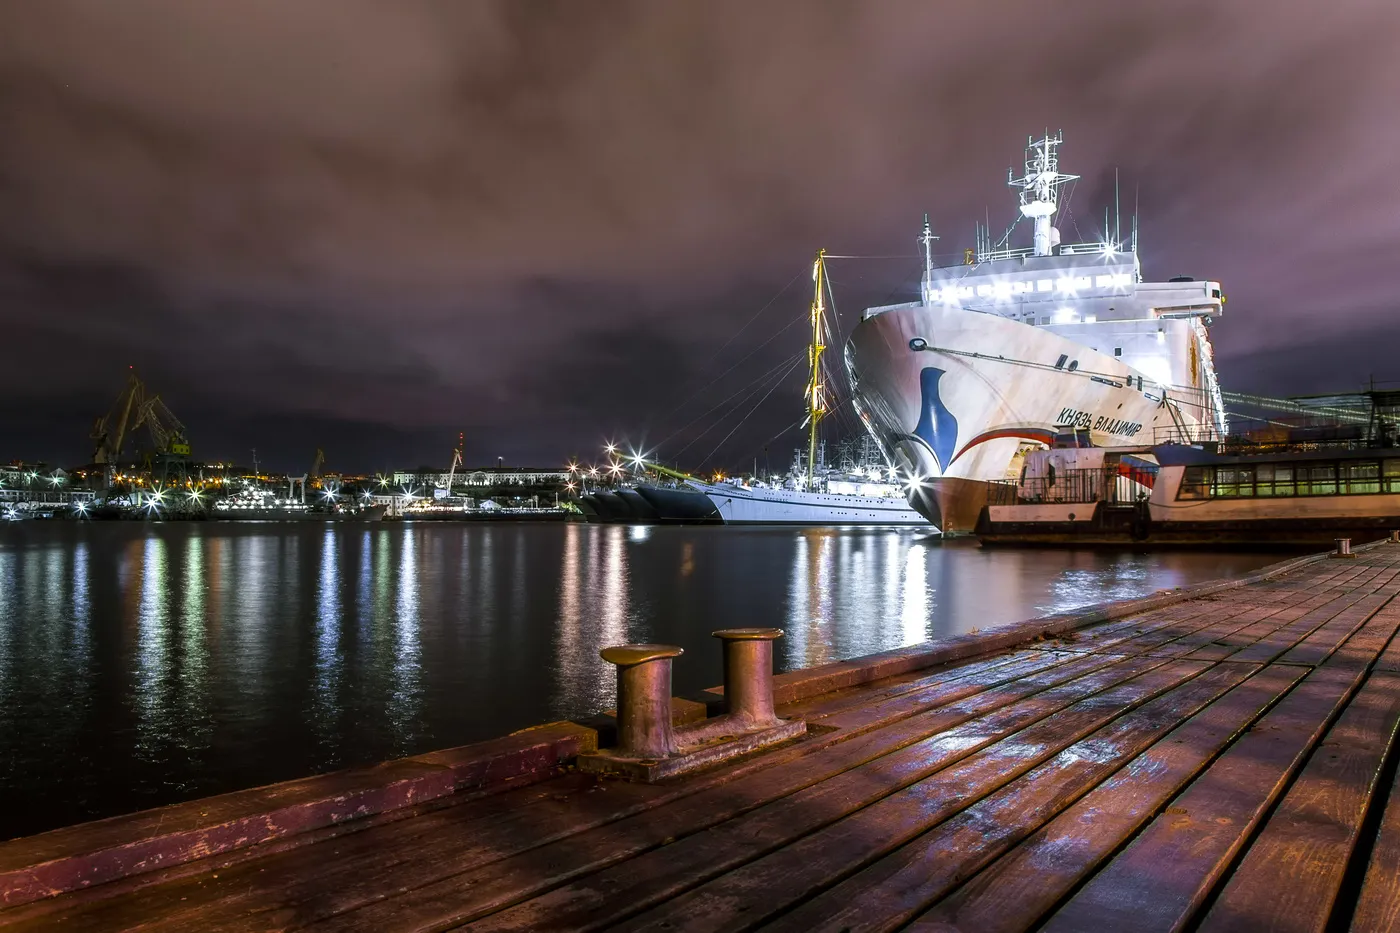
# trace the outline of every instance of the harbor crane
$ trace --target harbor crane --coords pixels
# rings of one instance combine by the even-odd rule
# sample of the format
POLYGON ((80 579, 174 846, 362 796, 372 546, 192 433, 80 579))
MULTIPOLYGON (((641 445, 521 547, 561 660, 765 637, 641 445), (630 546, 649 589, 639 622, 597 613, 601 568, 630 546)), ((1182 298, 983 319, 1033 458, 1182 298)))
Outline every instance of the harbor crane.
POLYGON ((149 432, 155 454, 168 458, 187 459, 191 452, 185 427, 158 395, 148 395, 145 385, 133 369, 129 371, 126 385, 107 414, 96 419, 90 437, 95 443, 93 463, 112 466, 120 462, 127 441, 143 427, 149 432))
POLYGON ((463 462, 464 432, 459 432, 459 442, 457 447, 453 450, 453 454, 446 485, 446 496, 451 497, 452 493, 453 481, 455 477, 455 470, 460 466, 464 466, 463 462))

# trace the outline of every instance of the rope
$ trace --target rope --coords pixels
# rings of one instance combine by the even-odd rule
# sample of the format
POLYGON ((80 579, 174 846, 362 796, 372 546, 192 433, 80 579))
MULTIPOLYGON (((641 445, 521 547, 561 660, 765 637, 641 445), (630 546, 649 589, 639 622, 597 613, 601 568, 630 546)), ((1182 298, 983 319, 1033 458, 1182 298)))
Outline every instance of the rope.
MULTIPOLYGON (((717 376, 685 398, 660 419, 664 422, 745 361, 761 348, 792 326, 791 322, 717 376)), ((745 330, 783 295, 803 273, 800 269, 750 320, 729 338, 700 368, 702 370, 707 367, 745 330)))
MULTIPOLYGON (((726 405, 740 395, 744 396, 735 404, 736 408, 760 389, 781 368, 786 365, 788 373, 801 359, 801 354, 793 354, 762 374, 679 429, 658 443, 658 447, 699 421, 726 405)), ((673 458, 677 457, 716 427, 720 421, 716 420, 715 424, 704 430, 673 455, 673 458)))
POLYGON ((798 361, 794 361, 782 375, 773 384, 763 396, 724 437, 701 462, 702 466, 710 461, 718 451, 763 403, 783 381, 796 367, 798 361))

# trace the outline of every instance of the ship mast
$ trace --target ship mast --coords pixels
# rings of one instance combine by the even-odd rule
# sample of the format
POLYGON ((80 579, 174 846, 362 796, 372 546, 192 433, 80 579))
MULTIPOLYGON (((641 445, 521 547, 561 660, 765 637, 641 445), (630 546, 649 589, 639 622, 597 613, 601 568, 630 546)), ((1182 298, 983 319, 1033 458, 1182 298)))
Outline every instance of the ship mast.
POLYGON ((933 263, 931 250, 932 242, 940 238, 932 234, 928 214, 925 212, 923 229, 918 239, 923 248, 924 258, 923 291, 923 304, 930 304, 930 292, 933 273, 933 263))
POLYGON ((1034 220, 1034 256, 1050 256, 1058 241, 1058 231, 1051 225, 1051 218, 1057 209, 1058 188, 1080 176, 1058 173, 1058 160, 1055 149, 1063 141, 1061 136, 1049 137, 1048 132, 1040 141, 1028 139, 1024 176, 1016 179, 1008 170, 1008 186, 1019 188, 1021 214, 1034 220))
POLYGON ((818 425, 826 410, 820 364, 821 355, 826 348, 822 342, 823 336, 825 274, 824 249, 817 252, 813 267, 814 295, 811 307, 811 342, 809 346, 809 361, 810 373, 806 391, 809 419, 809 447, 807 465, 807 489, 812 489, 814 484, 815 455, 817 447, 818 425))

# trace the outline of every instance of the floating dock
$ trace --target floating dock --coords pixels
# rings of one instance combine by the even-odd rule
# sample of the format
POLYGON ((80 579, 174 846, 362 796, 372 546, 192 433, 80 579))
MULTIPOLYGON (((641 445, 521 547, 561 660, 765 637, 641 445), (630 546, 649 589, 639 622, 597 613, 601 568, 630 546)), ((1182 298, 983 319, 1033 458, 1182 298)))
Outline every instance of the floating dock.
MULTIPOLYGON (((805 735, 717 766, 650 785, 579 771, 573 763, 596 749, 600 729, 556 723, 486 743, 82 825, 0 845, 0 928, 19 930, 445 930, 834 930, 1388 930, 1400 925, 1400 796, 1396 782, 1400 711, 1400 544, 1379 542, 1337 559, 1322 555, 1286 562, 1245 580, 1212 584, 779 676, 773 690, 778 716, 806 722, 805 735)), ((712 712, 703 698, 671 703, 677 723, 712 712)))

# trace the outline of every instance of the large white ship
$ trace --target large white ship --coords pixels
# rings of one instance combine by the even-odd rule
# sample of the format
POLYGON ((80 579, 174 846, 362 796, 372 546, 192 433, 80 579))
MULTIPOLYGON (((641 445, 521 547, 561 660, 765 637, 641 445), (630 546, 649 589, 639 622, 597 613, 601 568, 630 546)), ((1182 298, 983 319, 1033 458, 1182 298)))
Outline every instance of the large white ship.
POLYGON ((845 358, 857 407, 868 428, 908 477, 909 502, 946 533, 970 532, 986 502, 986 482, 1015 476, 1019 453, 1049 443, 1058 432, 1083 428, 1094 447, 1211 438, 1224 432, 1223 411, 1207 328, 1224 309, 1220 283, 1180 277, 1161 283, 1143 281, 1137 250, 1136 223, 1127 243, 1107 230, 1102 242, 1062 244, 1053 220, 1062 186, 1078 177, 1059 172, 1056 149, 1062 138, 1048 135, 1028 143, 1024 176, 1007 178, 1019 194, 1021 218, 1034 222, 1034 241, 1029 248, 1008 248, 979 230, 976 250, 967 250, 962 265, 937 268, 932 259, 932 233, 926 219, 922 236, 925 264, 920 301, 866 309, 846 345, 845 358))

